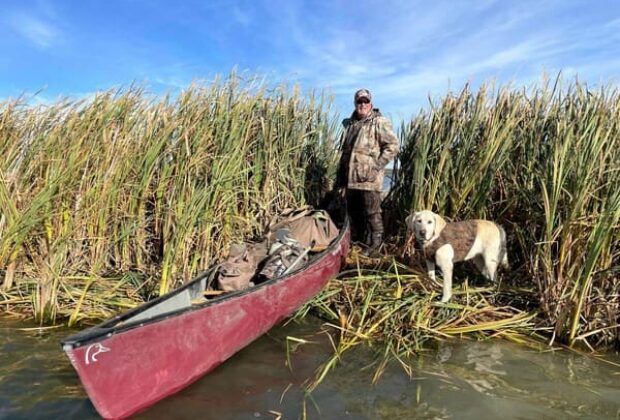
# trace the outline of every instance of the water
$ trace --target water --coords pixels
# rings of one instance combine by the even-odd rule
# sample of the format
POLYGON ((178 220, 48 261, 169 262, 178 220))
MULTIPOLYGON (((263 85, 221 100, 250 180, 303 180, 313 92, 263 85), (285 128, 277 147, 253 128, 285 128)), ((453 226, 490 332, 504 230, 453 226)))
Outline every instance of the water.
POLYGON ((388 193, 391 187, 393 174, 393 169, 391 168, 386 168, 385 171, 385 176, 383 180, 382 189, 383 192, 387 194, 388 193))
MULTIPOLYGON (((564 419, 569 418, 620 419, 620 368, 595 359, 564 351, 539 353, 504 341, 454 341, 443 343, 415 361, 414 379, 410 379, 397 365, 389 366, 377 385, 370 385, 374 370, 365 368, 373 359, 371 351, 361 349, 346 354, 342 362, 313 393, 313 400, 306 400, 305 407, 308 419, 409 419, 413 418, 504 419, 564 419)), ((321 327, 316 320, 302 325, 292 324, 274 329, 195 384, 138 415, 138 419, 277 419, 298 419, 304 411, 302 384, 328 356, 330 348, 325 336, 313 334, 321 327), (313 344, 302 345, 291 355, 292 371, 286 367, 286 335, 312 340, 313 344)), ((18 330, 24 324, 0 320, 0 418, 21 419, 89 419, 98 417, 59 345, 59 340, 70 332, 56 329, 39 332, 18 330)), ((609 354, 608 359, 620 364, 620 357, 609 354)))

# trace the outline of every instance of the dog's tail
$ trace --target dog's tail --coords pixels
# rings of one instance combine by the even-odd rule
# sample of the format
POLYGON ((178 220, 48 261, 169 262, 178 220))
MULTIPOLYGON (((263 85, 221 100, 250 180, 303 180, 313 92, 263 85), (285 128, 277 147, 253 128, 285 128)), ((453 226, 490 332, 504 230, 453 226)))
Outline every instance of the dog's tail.
POLYGON ((509 264, 507 256, 507 239, 505 231, 502 226, 497 225, 500 233, 500 248, 499 252, 498 259, 499 260, 501 265, 506 268, 509 268, 509 264))

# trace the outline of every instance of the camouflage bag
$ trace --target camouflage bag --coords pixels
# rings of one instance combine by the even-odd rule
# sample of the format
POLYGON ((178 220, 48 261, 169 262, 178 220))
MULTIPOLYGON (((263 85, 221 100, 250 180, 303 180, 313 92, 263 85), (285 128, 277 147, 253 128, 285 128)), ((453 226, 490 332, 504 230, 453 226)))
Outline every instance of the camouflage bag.
POLYGON ((230 249, 228 258, 219 266, 217 276, 218 289, 227 292, 241 290, 245 289, 254 285, 252 281, 256 274, 258 264, 266 255, 266 244, 263 243, 253 244, 242 243, 244 244, 233 244, 230 249))
POLYGON ((315 250, 320 250, 326 247, 338 236, 339 232, 328 213, 322 210, 315 210, 309 207, 299 209, 286 211, 281 214, 278 219, 269 224, 267 238, 273 240, 273 234, 280 229, 288 229, 290 237, 296 240, 303 248, 312 248, 315 250))

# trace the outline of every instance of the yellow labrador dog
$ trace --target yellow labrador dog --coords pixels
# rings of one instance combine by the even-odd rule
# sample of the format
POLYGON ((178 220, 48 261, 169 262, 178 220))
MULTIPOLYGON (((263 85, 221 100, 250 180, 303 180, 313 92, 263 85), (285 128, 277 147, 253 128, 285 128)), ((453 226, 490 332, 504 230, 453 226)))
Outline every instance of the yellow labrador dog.
POLYGON ((485 220, 470 220, 458 222, 448 223, 440 216, 428 210, 423 210, 410 215, 405 219, 408 231, 414 233, 416 241, 420 244, 423 250, 426 262, 428 275, 435 281, 435 265, 439 267, 443 276, 443 295, 441 301, 446 303, 452 296, 452 276, 454 263, 473 259, 476 266, 484 276, 494 282, 498 265, 508 266, 506 247, 506 234, 502 227, 492 222, 485 220))

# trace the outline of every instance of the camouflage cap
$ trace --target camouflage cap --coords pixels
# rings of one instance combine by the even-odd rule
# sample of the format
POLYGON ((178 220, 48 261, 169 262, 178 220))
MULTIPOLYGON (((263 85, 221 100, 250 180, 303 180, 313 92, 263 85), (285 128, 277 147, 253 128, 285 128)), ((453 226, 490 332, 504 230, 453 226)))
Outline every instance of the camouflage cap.
POLYGON ((370 101, 372 101, 372 97, 370 91, 367 89, 360 89, 356 91, 354 95, 354 101, 356 101, 360 98, 364 97, 368 99, 370 101))

